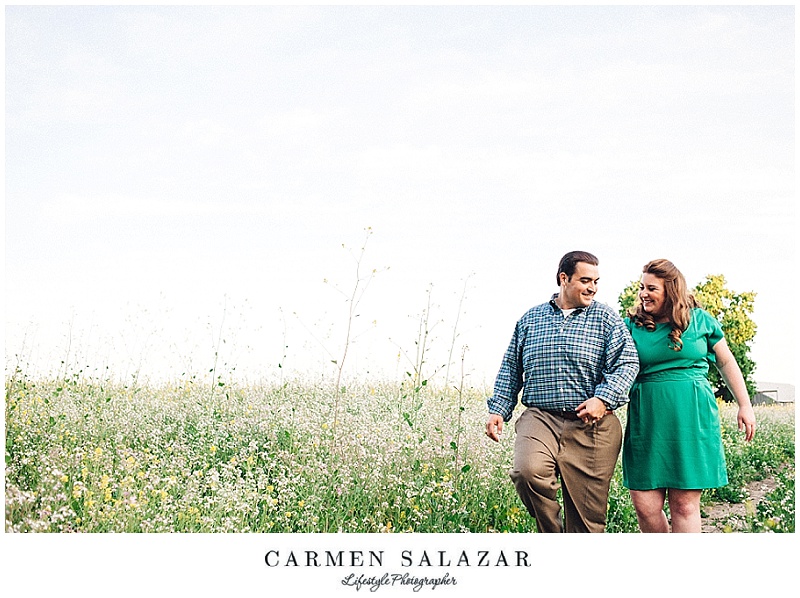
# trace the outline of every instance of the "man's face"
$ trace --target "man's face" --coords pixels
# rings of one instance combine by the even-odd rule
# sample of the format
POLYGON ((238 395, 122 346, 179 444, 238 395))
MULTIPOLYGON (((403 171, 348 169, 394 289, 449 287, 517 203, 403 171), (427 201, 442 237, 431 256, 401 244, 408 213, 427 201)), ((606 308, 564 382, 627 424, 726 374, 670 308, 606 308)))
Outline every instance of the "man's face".
POLYGON ((599 280, 599 270, 597 266, 583 262, 578 262, 572 276, 568 278, 565 273, 560 273, 561 287, 559 296, 562 309, 571 309, 583 307, 589 307, 597 290, 597 284, 599 280))

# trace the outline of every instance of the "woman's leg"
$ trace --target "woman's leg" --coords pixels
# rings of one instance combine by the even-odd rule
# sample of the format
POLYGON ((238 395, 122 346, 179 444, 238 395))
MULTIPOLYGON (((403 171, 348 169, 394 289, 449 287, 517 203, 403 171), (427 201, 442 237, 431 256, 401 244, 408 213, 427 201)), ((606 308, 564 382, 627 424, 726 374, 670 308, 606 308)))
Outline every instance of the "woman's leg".
POLYGON ((642 491, 630 490, 631 497, 635 508, 640 529, 644 533, 669 533, 669 523, 663 510, 666 496, 666 489, 655 489, 642 491))
POLYGON ((700 501, 702 490, 668 489, 668 502, 670 511, 672 526, 672 531, 676 533, 701 533, 700 501))

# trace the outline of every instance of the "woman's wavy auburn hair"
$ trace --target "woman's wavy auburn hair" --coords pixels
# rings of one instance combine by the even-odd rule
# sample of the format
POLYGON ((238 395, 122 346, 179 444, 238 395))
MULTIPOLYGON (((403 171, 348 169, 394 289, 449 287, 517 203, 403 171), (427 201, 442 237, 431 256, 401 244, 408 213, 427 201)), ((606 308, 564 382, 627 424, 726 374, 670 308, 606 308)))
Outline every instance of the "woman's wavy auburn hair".
MULTIPOLYGON (((668 336, 671 342, 671 348, 676 351, 680 351, 682 347, 681 335, 687 328, 690 322, 692 309, 700 305, 688 290, 684 276, 673 263, 665 259, 657 259, 649 262, 643 267, 642 274, 652 274, 663 281, 665 294, 665 300, 664 309, 667 313, 672 329, 668 336)), ((634 324, 652 332, 656 326, 653 316, 644 311, 641 301, 637 293, 636 301, 633 307, 629 309, 628 314, 634 324)))

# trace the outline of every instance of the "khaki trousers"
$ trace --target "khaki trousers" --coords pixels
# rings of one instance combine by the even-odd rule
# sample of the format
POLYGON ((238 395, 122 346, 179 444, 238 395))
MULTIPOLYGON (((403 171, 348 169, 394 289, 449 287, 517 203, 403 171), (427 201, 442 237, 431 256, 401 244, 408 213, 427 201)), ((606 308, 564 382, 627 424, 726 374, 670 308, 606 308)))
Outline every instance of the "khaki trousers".
POLYGON ((531 406, 522 413, 515 425, 516 435, 513 467, 510 474, 519 495, 531 515, 536 519, 538 532, 604 532, 609 488, 622 443, 622 427, 615 414, 608 414, 592 425, 578 419, 572 421, 531 406), (561 487, 564 504, 564 523, 561 517, 561 508, 557 500, 557 492, 561 487))

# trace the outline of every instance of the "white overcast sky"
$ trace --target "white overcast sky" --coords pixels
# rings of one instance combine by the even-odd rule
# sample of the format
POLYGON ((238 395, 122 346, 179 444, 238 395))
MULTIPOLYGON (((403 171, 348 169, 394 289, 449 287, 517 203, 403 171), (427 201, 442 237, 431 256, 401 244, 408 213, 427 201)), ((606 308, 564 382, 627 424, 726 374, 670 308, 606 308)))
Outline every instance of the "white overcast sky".
POLYGON ((430 369, 468 345, 464 367, 474 382, 491 381, 518 316, 555 292, 555 269, 561 254, 577 248, 594 252, 601 260, 600 300, 615 306, 617 296, 651 258, 671 258, 694 286, 708 274, 724 274, 732 290, 757 292, 756 380, 795 382, 795 327, 785 308, 794 302, 795 241, 794 174, 794 7, 545 7, 537 6, 347 7, 10 7, 5 11, 6 113, 6 362, 20 359, 42 369, 57 368, 68 347, 76 365, 100 372, 108 364, 121 375, 206 372, 218 348, 220 368, 251 376, 274 375, 280 362, 296 372, 318 372, 342 351, 347 304, 327 280, 350 292, 354 262, 342 244, 356 250, 373 227, 362 266, 379 270, 363 297, 346 374, 403 373, 415 356, 420 314, 431 297, 430 369))

